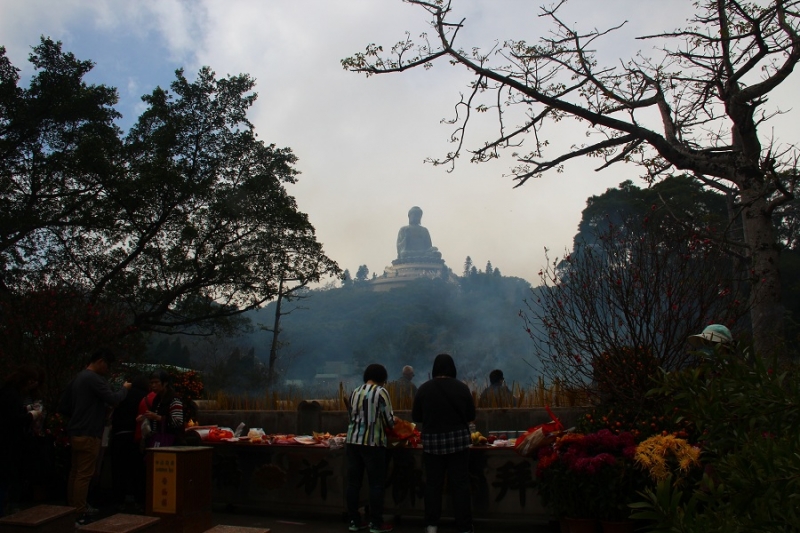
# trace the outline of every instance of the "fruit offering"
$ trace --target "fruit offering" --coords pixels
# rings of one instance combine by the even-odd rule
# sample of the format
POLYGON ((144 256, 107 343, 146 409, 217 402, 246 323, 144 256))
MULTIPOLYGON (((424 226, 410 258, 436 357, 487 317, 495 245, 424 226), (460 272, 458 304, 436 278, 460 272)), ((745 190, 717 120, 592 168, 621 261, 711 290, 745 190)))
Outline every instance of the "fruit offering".
POLYGON ((471 433, 471 441, 473 445, 486 445, 489 443, 488 442, 487 438, 482 435, 479 431, 476 431, 471 433))

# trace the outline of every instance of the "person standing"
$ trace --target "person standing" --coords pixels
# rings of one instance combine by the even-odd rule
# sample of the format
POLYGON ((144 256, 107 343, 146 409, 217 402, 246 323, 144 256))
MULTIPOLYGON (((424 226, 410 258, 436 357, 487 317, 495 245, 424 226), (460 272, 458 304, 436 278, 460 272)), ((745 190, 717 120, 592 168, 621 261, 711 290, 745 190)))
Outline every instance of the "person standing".
POLYGON ((399 404, 398 409, 408 409, 410 406, 417 391, 417 387, 412 381, 415 375, 413 367, 409 365, 405 365, 402 370, 402 374, 400 378, 390 383, 390 387, 392 387, 395 397, 399 404))
POLYGON ((38 387, 40 373, 36 368, 24 366, 11 373, 0 389, 0 444, 0 516, 5 516, 12 482, 19 488, 22 484, 23 480, 22 476, 29 473, 21 469, 21 465, 26 463, 27 441, 26 436, 32 425, 42 417, 41 407, 28 409, 23 399, 38 387))
POLYGON ((718 324, 711 324, 704 328, 702 332, 699 334, 689 336, 688 341, 691 346, 698 350, 711 355, 715 350, 719 350, 724 353, 731 353, 734 348, 734 342, 733 337, 730 331, 726 326, 718 324))
POLYGON ((125 398, 131 386, 131 382, 125 382, 119 391, 114 391, 107 380, 111 365, 115 362, 115 354, 107 349, 100 349, 91 356, 87 367, 79 373, 71 384, 72 412, 67 428, 70 437, 71 453, 71 467, 67 490, 68 505, 76 508, 76 512, 81 516, 80 521, 93 511, 87 504, 87 499, 90 483, 94 474, 101 446, 101 441, 109 408, 115 406, 125 398))
POLYGON ((347 468, 346 504, 349 523, 349 531, 357 531, 369 528, 370 533, 385 533, 393 531, 392 525, 383 522, 383 505, 386 464, 387 429, 394 427, 395 419, 390 398, 384 386, 388 377, 385 367, 379 364, 369 364, 365 370, 363 376, 364 384, 356 388, 350 396, 348 429, 345 441, 347 468), (363 522, 359 510, 359 496, 365 471, 368 479, 370 524, 363 522))
POLYGON ((124 510, 127 496, 132 495, 136 503, 141 506, 144 504, 144 484, 145 486, 143 456, 139 448, 139 441, 135 438, 138 425, 136 420, 140 403, 148 393, 149 383, 147 376, 139 373, 130 379, 132 386, 124 400, 116 408, 112 416, 111 445, 112 486, 114 501, 120 511, 124 510))
POLYGON ((149 436, 145 437, 147 447, 153 447, 168 446, 176 444, 182 444, 184 431, 184 425, 183 402, 171 387, 171 376, 164 370, 153 372, 150 378, 150 388, 155 394, 150 404, 149 396, 143 400, 146 404, 147 410, 135 420, 140 424, 145 420, 149 420, 150 430, 149 436))
POLYGON ((436 533, 441 515, 444 482, 446 476, 450 489, 457 532, 473 532, 469 469, 469 448, 471 441, 469 425, 475 419, 476 411, 471 392, 467 386, 456 379, 457 371, 453 358, 448 354, 438 354, 434 360, 431 379, 420 386, 415 397, 412 412, 412 421, 422 424, 421 437, 423 448, 423 458, 426 480, 424 500, 425 504, 425 520, 427 533, 436 533))
POLYGON ((516 406, 516 401, 506 384, 502 370, 496 369, 490 372, 489 376, 490 384, 481 394, 478 403, 478 407, 483 408, 503 408, 516 406))

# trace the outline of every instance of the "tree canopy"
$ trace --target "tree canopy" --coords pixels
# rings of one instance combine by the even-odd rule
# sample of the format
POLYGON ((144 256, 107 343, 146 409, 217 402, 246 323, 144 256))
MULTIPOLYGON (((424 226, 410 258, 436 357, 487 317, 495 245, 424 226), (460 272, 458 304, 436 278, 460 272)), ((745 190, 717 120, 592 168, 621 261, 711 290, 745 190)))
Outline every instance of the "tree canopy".
POLYGON ((518 186, 550 170, 561 170, 565 162, 582 156, 602 159, 599 170, 623 161, 640 165, 645 178, 651 181, 676 170, 691 173, 708 186, 732 195, 734 211, 730 214, 741 221, 751 281, 751 319, 757 351, 768 352, 781 344, 783 337, 778 235, 771 216, 794 198, 798 180, 796 144, 781 144, 770 137, 764 123, 781 110, 767 106, 768 96, 791 75, 800 57, 800 14, 796 0, 773 0, 762 5, 734 0, 696 2, 696 12, 686 28, 640 38, 669 42, 652 58, 641 54, 612 66, 600 64, 594 52, 613 28, 581 31, 567 24, 558 14, 565 0, 541 11, 552 23, 552 30, 533 44, 523 40, 507 40, 488 50, 456 43, 465 20, 451 20, 451 2, 442 0, 405 0, 429 12, 434 39, 423 33, 418 42, 409 35, 386 51, 381 45, 371 44, 363 51, 341 61, 345 68, 370 75, 397 72, 417 67, 428 68, 441 58, 474 74, 468 93, 457 102, 453 139, 457 149, 432 163, 452 165, 463 151, 464 133, 475 113, 494 111, 498 119, 498 134, 471 151, 471 161, 480 163, 500 157, 500 149, 509 148, 516 163, 511 172, 518 186), (546 127, 564 119, 575 119, 581 127, 569 131, 579 139, 563 153, 549 154, 546 127), (510 109, 524 110, 511 116, 510 109))
POLYGON ((93 64, 62 51, 60 43, 44 38, 30 56, 35 72, 28 87, 19 87, 19 73, 0 48, 0 273, 2 327, 8 335, 14 307, 32 294, 57 294, 83 302, 74 309, 114 309, 114 338, 138 331, 178 332, 202 334, 243 324, 239 315, 276 297, 280 280, 317 281, 340 270, 324 253, 313 228, 284 186, 297 181, 296 158, 291 150, 260 141, 246 115, 256 99, 254 80, 245 74, 220 78, 205 66, 192 81, 179 69, 169 89, 158 87, 142 98, 146 108, 126 135, 115 125, 117 96, 115 88, 85 83, 93 64))
POLYGON ((588 200, 573 248, 556 258, 539 273, 541 285, 535 289, 523 315, 534 343, 537 357, 549 377, 563 379, 572 386, 582 388, 592 383, 591 392, 642 403, 660 369, 671 371, 683 368, 694 361, 686 342, 689 335, 698 333, 710 323, 721 323, 740 333, 747 310, 747 287, 740 283, 744 273, 737 259, 699 234, 699 225, 688 224, 684 217, 688 214, 698 215, 698 222, 712 234, 725 230, 727 223, 725 197, 709 191, 698 193, 699 184, 692 178, 681 176, 667 178, 651 189, 640 189, 629 182, 588 200))

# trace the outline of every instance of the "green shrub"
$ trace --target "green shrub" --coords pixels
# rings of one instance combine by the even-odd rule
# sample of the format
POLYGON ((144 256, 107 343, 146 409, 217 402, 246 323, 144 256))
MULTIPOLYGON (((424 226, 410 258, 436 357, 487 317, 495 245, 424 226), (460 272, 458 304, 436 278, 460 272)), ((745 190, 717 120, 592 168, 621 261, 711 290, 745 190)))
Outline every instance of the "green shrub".
POLYGON ((696 427, 705 472, 701 480, 692 486, 677 488, 668 480, 645 492, 646 500, 636 505, 636 517, 653 521, 652 531, 669 531, 690 533, 725 532, 767 532, 800 530, 800 389, 797 365, 785 364, 780 368, 777 359, 769 361, 740 352, 732 354, 716 353, 704 355, 699 367, 664 374, 662 386, 652 393, 667 398, 666 412, 676 413, 676 418, 690 417, 696 427))

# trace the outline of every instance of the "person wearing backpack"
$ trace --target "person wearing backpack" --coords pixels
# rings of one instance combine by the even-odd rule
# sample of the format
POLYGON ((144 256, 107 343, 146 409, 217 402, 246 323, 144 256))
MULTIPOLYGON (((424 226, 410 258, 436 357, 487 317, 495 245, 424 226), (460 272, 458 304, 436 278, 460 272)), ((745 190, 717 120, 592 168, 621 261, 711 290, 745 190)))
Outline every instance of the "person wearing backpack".
POLYGON ((107 349, 101 349, 92 354, 86 368, 77 374, 70 386, 71 414, 67 427, 71 448, 71 467, 67 490, 68 505, 75 507, 79 517, 78 522, 84 521, 94 510, 87 505, 87 498, 90 484, 96 468, 96 463, 100 453, 102 438, 109 407, 114 407, 125 398, 131 386, 131 382, 125 382, 120 390, 114 391, 107 380, 110 370, 116 359, 114 353, 107 349))

